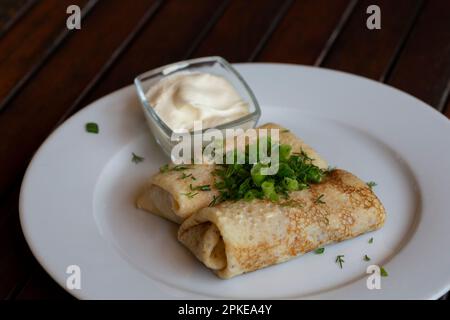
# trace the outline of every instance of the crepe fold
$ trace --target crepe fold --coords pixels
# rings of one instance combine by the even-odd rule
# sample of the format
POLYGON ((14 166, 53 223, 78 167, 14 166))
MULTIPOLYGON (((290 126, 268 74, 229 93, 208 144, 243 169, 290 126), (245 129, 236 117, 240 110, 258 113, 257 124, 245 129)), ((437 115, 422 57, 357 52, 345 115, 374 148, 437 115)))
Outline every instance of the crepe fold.
POLYGON ((369 187, 357 177, 343 170, 332 170, 321 183, 311 185, 309 189, 290 193, 289 198, 278 203, 257 199, 247 202, 242 200, 234 202, 226 201, 214 207, 207 207, 194 214, 182 223, 179 229, 178 238, 202 263, 212 270, 221 278, 225 279, 283 262, 333 242, 339 242, 379 228, 383 225, 385 218, 385 211, 381 203, 369 187))
MULTIPOLYGON (((137 207, 145 210, 177 223, 180 223, 197 211, 208 206, 219 193, 214 187, 214 178, 213 173, 215 169, 215 165, 199 165, 188 165, 186 170, 179 171, 170 169, 163 173, 160 172, 151 177, 137 201, 137 207), (195 186, 210 185, 212 191, 192 191, 191 184, 195 189, 195 186), (195 192, 195 196, 191 195, 195 192)), ((292 146, 292 152, 298 152, 303 151, 312 159, 312 163, 325 170, 328 166, 325 160, 318 155, 316 151, 288 130, 276 124, 268 123, 257 129, 279 129, 279 143, 284 144, 288 144, 292 146)), ((172 164, 169 168, 173 168, 172 164)))

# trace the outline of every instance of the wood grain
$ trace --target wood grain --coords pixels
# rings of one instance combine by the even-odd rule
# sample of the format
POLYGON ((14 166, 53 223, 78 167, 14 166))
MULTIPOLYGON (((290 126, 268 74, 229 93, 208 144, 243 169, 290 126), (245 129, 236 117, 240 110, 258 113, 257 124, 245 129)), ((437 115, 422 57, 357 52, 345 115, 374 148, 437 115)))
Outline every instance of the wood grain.
POLYGON ((276 28, 276 25, 289 7, 291 2, 286 0, 262 0, 258 1, 233 1, 220 19, 198 48, 192 55, 193 57, 212 56, 219 55, 231 62, 248 61, 253 58, 264 44, 265 40, 269 37, 271 32, 276 28))
POLYGON ((262 51, 257 58, 258 61, 277 62, 304 64, 314 64, 324 49, 339 22, 342 18, 346 8, 350 5, 351 1, 345 0, 336 0, 331 2, 327 0, 300 0, 294 2, 292 6, 275 31, 262 51))
POLYGON ((450 76, 450 1, 436 0, 438 1, 426 1, 423 9, 417 21, 392 73, 388 79, 388 83, 419 98, 434 107, 440 111, 444 108, 448 92, 448 88, 450 76))
POLYGON ((45 61, 56 47, 69 33, 65 26, 65 22, 67 18, 66 9, 70 4, 74 4, 79 5, 82 9, 88 2, 88 0, 47 0, 36 3, 26 15, 22 18, 20 23, 12 27, 4 37, 0 38, 0 71, 2 75, 0 78, 0 111, 7 102, 45 61))
POLYGON ((18 192, 9 192, 4 198, 0 204, 0 265, 0 299, 7 298, 15 288, 21 285, 25 280, 28 273, 32 267, 29 262, 31 257, 28 247, 24 240, 20 225, 17 209, 18 199, 19 199, 18 192))
POLYGON ((148 70, 176 61, 182 60, 188 56, 193 46, 197 45, 222 14, 229 1, 219 0, 211 0, 207 1, 199 0, 188 1, 181 0, 169 1, 163 6, 153 20, 144 28, 136 39, 104 76, 94 89, 73 109, 75 111, 96 99, 121 87, 132 84, 134 77, 148 70))

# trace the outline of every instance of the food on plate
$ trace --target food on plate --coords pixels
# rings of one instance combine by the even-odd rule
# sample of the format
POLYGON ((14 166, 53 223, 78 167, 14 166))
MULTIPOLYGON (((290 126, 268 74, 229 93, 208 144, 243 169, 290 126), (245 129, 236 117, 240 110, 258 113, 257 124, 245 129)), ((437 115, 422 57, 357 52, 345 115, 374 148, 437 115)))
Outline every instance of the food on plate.
POLYGON ((372 187, 347 171, 328 169, 327 164, 316 152, 288 130, 276 124, 269 123, 258 128, 257 144, 242 139, 225 153, 235 161, 213 164, 165 165, 151 179, 136 203, 139 207, 180 224, 178 239, 206 266, 225 279, 283 262, 310 251, 316 250, 330 243, 346 240, 381 227, 385 219, 384 207, 374 193, 372 187), (268 162, 258 157, 256 163, 250 162, 252 147, 262 147, 261 141, 266 142, 269 153, 277 155, 268 162), (278 129, 279 139, 272 140, 272 136, 268 132, 258 129, 278 129), (262 170, 276 164, 277 171, 272 174, 264 174, 262 170), (235 160, 240 156, 246 161, 241 164, 235 160))
MULTIPOLYGON (((197 164, 193 165, 175 165, 171 164, 162 167, 159 172, 152 176, 141 195, 137 198, 137 207, 163 217, 177 223, 181 223, 183 221, 195 212, 212 204, 224 193, 216 187, 216 178, 214 174, 220 165, 197 164)), ((258 127, 261 129, 279 129, 279 143, 283 145, 290 145, 292 154, 301 153, 310 159, 311 164, 322 170, 326 170, 328 166, 325 160, 320 157, 312 148, 288 130, 276 124, 271 123, 258 127)))
POLYGON ((226 78, 208 73, 198 72, 180 72, 162 79, 149 89, 146 95, 150 105, 169 128, 175 131, 182 129, 190 131, 194 130, 194 121, 202 121, 203 128, 210 128, 236 120, 251 113, 247 102, 243 100, 231 83, 226 78))
POLYGON ((351 173, 341 170, 333 170, 328 172, 320 183, 313 183, 306 189, 290 192, 288 198, 281 198, 277 201, 256 198, 249 201, 243 200, 222 202, 213 207, 206 207, 195 213, 183 222, 179 229, 178 238, 203 264, 212 270, 221 278, 227 279, 232 277, 286 261, 305 253, 319 248, 327 244, 353 238, 364 233, 378 229, 383 225, 385 218, 385 209, 369 186, 351 173))

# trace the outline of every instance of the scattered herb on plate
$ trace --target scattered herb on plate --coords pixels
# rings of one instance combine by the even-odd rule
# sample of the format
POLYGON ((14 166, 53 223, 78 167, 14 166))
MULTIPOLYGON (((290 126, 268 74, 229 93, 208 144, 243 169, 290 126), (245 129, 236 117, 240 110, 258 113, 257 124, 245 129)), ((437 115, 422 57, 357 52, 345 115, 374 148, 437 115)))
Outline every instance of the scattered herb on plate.
POLYGON ((368 242, 370 244, 372 244, 374 239, 373 238, 373 237, 369 239, 368 242))
POLYGON ((134 162, 136 164, 143 161, 144 159, 143 157, 136 155, 133 151, 132 156, 132 162, 134 162))
POLYGON ((323 254, 325 250, 325 248, 319 248, 315 250, 314 253, 317 254, 323 254))
POLYGON ((90 123, 86 123, 85 128, 88 133, 98 134, 99 132, 99 128, 98 124, 93 122, 88 122, 90 123))
POLYGON ((371 260, 370 257, 369 258, 366 254, 363 259, 365 261, 370 261, 371 260))
POLYGON ((376 186, 377 186, 377 183, 373 181, 370 181, 366 183, 369 188, 371 189, 376 186))
POLYGON ((338 263, 341 269, 343 268, 343 263, 345 262, 343 258, 344 258, 344 255, 338 255, 336 258, 335 262, 338 263))
POLYGON ((380 267, 380 275, 383 277, 388 277, 388 274, 386 270, 382 267, 380 267))

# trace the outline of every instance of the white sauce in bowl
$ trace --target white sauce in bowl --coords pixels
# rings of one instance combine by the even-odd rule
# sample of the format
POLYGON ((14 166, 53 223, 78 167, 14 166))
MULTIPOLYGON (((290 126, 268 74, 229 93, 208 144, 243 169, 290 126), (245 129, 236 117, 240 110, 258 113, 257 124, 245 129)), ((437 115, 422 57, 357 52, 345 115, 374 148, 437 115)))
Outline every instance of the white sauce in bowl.
POLYGON ((161 80, 148 90, 146 95, 149 102, 159 116, 165 123, 169 127, 174 131, 182 129, 192 131, 194 127, 194 121, 202 121, 203 129, 217 126, 240 118, 250 113, 249 107, 248 103, 244 101, 229 81, 222 77, 211 74, 198 72, 194 73, 180 73, 169 76, 161 80))

